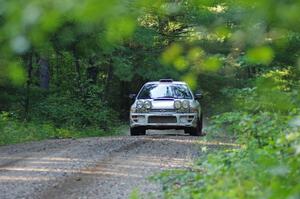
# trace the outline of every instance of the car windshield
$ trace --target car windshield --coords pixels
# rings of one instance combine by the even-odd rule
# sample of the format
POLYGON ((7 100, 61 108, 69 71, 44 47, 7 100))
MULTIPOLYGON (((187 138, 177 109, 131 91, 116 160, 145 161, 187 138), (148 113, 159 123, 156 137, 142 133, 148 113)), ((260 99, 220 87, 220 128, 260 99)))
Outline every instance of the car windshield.
POLYGON ((138 99, 162 99, 166 98, 183 99, 192 99, 192 97, 191 93, 186 85, 180 84, 146 84, 141 91, 138 97, 138 99))

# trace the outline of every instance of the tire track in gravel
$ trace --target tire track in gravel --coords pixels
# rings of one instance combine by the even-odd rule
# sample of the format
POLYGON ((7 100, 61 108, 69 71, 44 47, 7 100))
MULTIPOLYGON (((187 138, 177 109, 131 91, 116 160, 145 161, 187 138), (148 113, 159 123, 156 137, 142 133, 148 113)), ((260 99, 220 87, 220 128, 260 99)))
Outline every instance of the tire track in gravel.
POLYGON ((19 144, 1 147, 0 160, 0 173, 2 169, 9 166, 13 166, 18 163, 29 159, 35 157, 36 153, 39 153, 40 157, 43 157, 44 154, 40 153, 44 151, 48 151, 47 153, 52 150, 52 151, 56 150, 61 150, 71 144, 72 143, 67 141, 69 140, 64 140, 60 141, 64 143, 63 147, 57 146, 56 144, 52 144, 52 140, 48 140, 43 142, 43 144, 39 143, 31 143, 19 144), (16 158, 15 155, 17 153, 19 154, 16 158))
POLYGON ((189 167, 193 159, 199 156, 199 149, 196 143, 197 137, 171 136, 144 136, 139 138, 139 140, 129 145, 124 146, 111 153, 109 156, 101 160, 93 167, 84 169, 79 172, 62 183, 58 184, 51 189, 42 194, 42 198, 97 198, 109 199, 120 198, 128 198, 128 197, 133 189, 138 189, 144 196, 151 194, 156 198, 161 198, 161 187, 157 184, 152 183, 148 181, 148 177, 165 169, 189 167))
POLYGON ((0 199, 23 198, 41 198, 41 194, 46 190, 50 189, 55 185, 74 175, 84 168, 92 167, 96 164, 98 160, 104 158, 109 155, 112 151, 117 150, 121 147, 135 142, 137 139, 126 136, 117 137, 88 138, 80 139, 50 140, 39 142, 34 142, 0 147, 0 199))
POLYGON ((156 173, 166 169, 181 168, 189 168, 194 159, 201 155, 200 147, 206 147, 208 152, 212 152, 219 147, 218 143, 202 140, 197 137, 185 136, 159 135, 154 133, 154 135, 140 136, 136 137, 124 136, 97 138, 89 138, 74 140, 53 140, 1 147, 0 148, 0 198, 52 198, 99 198, 103 199, 128 198, 132 190, 136 188, 145 195, 151 192, 154 198, 160 198, 161 188, 158 184, 155 184, 148 181, 148 177, 156 173))
MULTIPOLYGON (((99 172, 103 172, 97 177, 98 181, 102 176, 107 176, 114 175, 110 172, 107 172, 108 169, 107 166, 112 166, 112 163, 120 154, 134 149, 145 143, 145 140, 137 140, 137 141, 121 147, 113 151, 95 165, 91 167, 85 168, 79 171, 75 174, 66 179, 62 182, 57 183, 51 188, 40 194, 37 198, 47 198, 51 199, 60 198, 91 198, 89 192, 89 187, 95 183, 95 177, 99 172)), ((100 194, 96 194, 93 198, 104 198, 105 196, 104 191, 100 194)), ((107 198, 112 198, 112 195, 107 195, 106 194, 107 198)))

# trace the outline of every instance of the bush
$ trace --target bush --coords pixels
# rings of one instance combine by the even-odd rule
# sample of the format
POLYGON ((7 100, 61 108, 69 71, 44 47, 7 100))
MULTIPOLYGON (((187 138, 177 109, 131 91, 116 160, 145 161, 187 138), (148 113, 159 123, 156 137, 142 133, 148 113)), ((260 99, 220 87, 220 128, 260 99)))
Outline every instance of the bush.
POLYGON ((300 119, 291 120, 292 116, 287 117, 272 113, 264 112, 256 115, 252 115, 245 113, 235 112, 237 113, 226 113, 220 116, 215 117, 212 125, 208 130, 210 134, 216 131, 214 130, 232 132, 238 139, 238 143, 241 143, 241 147, 237 149, 229 149, 213 154, 209 154, 199 160, 192 171, 182 170, 176 171, 167 171, 153 178, 159 181, 163 184, 166 198, 226 198, 230 199, 237 198, 300 198, 300 172, 299 168, 300 162, 300 119))
POLYGON ((216 134, 217 131, 219 135, 222 134, 225 136, 231 136, 237 139, 239 143, 246 144, 253 142, 260 147, 267 145, 271 142, 273 142, 277 139, 279 134, 284 132, 289 129, 288 120, 291 116, 284 116, 277 113, 263 112, 256 114, 244 112, 228 112, 212 117, 212 121, 210 126, 205 130, 210 134, 216 134))
POLYGON ((99 99, 95 100, 89 100, 88 103, 83 103, 82 99, 69 96, 61 96, 51 95, 35 105, 33 109, 33 118, 43 121, 49 121, 53 123, 58 127, 65 126, 71 126, 79 128, 90 127, 95 127, 100 128, 106 130, 118 123, 118 114, 110 108, 106 106, 99 99))
POLYGON ((92 127, 81 129, 70 127, 65 126, 60 128, 56 127, 52 123, 38 122, 35 121, 27 122, 20 121, 14 118, 14 114, 6 112, 2 112, 0 115, 0 146, 3 145, 19 143, 30 141, 35 141, 47 139, 77 138, 98 136, 115 135, 120 134, 120 128, 113 127, 109 130, 102 130, 98 128, 92 127))
POLYGON ((296 90, 297 81, 286 81, 285 78, 288 73, 286 70, 281 71, 275 70, 266 73, 255 80, 256 86, 251 88, 235 89, 230 89, 225 92, 234 100, 235 108, 230 112, 223 113, 212 117, 210 126, 206 130, 209 136, 208 139, 218 136, 229 137, 233 138, 240 146, 239 148, 227 149, 215 153, 211 153, 201 158, 191 171, 186 170, 168 171, 154 177, 154 179, 160 181, 163 185, 166 198, 204 198, 208 199, 223 198, 233 199, 248 198, 275 198, 300 198, 300 171, 299 167, 300 163, 300 110, 298 107, 299 102, 296 90))

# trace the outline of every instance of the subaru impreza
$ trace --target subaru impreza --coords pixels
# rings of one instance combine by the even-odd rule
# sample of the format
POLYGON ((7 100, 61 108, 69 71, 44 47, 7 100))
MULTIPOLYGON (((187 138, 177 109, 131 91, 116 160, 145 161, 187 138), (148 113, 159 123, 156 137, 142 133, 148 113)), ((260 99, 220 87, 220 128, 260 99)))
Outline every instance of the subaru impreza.
POLYGON ((203 96, 199 93, 197 94, 193 94, 188 86, 185 82, 178 81, 174 81, 170 79, 163 79, 159 81, 155 81, 144 84, 138 94, 131 94, 130 97, 134 102, 130 109, 130 132, 132 136, 141 135, 145 135, 147 129, 183 129, 185 133, 194 136, 199 136, 203 135, 202 132, 203 115, 199 100, 203 96))

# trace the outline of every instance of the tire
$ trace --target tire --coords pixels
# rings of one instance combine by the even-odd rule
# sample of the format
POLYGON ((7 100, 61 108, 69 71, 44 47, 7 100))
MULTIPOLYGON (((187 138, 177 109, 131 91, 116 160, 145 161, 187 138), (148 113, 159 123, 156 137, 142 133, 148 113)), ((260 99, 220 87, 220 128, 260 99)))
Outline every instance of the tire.
POLYGON ((198 126, 194 127, 185 129, 185 133, 190 134, 192 136, 202 136, 206 135, 202 132, 203 122, 202 114, 199 120, 198 118, 197 125, 198 126))
POLYGON ((146 133, 146 129, 145 129, 141 127, 132 127, 134 128, 130 128, 130 135, 133 136, 145 135, 146 133))

